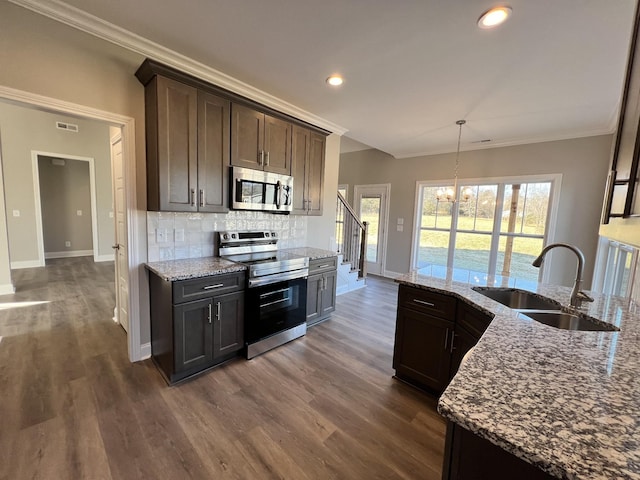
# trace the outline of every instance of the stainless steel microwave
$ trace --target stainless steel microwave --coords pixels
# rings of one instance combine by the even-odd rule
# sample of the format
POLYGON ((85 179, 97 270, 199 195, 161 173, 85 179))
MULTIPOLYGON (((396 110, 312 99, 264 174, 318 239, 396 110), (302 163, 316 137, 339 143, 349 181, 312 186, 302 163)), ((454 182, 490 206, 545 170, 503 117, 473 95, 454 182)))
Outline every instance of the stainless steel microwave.
POLYGON ((292 211, 293 187, 293 177, 286 175, 272 173, 240 167, 231 167, 231 208, 238 210, 254 210, 287 213, 292 211))

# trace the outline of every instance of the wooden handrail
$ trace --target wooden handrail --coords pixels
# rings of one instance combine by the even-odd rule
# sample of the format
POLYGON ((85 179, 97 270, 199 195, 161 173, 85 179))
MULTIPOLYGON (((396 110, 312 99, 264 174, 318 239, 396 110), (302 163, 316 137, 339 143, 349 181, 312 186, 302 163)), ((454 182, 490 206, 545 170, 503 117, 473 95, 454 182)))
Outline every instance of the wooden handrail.
POLYGON ((337 191, 338 198, 349 212, 358 225, 363 229, 365 228, 364 224, 359 220, 358 216, 353 209, 339 191, 338 193, 337 191))

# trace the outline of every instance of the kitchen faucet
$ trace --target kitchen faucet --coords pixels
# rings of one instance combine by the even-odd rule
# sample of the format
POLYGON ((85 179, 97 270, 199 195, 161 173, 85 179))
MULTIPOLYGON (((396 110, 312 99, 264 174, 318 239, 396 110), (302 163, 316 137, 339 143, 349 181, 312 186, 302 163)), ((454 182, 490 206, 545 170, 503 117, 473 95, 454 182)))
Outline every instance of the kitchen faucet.
POLYGON ((543 248, 539 256, 533 261, 532 265, 535 267, 539 267, 542 265, 545 254, 554 247, 563 247, 568 249, 575 253, 578 259, 578 263, 575 282, 571 293, 570 302, 571 307, 578 309, 581 308, 583 301, 589 302, 593 302, 593 298, 588 295, 583 291, 581 289, 583 270, 585 261, 584 256, 580 249, 572 245, 563 243, 552 243, 543 248))

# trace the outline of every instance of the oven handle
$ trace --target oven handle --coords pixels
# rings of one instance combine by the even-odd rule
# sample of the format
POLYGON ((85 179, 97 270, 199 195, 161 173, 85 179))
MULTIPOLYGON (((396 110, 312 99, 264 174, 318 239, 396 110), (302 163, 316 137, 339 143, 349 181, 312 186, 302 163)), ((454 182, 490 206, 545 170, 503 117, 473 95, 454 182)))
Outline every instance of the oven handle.
POLYGON ((260 304, 260 308, 261 308, 284 302, 286 302, 290 300, 290 297, 286 297, 286 298, 281 299, 263 304, 260 304))
POLYGON ((262 294, 259 295, 260 298, 265 298, 271 295, 273 295, 279 293, 285 292, 289 290, 289 288, 284 288, 269 292, 262 294))
POLYGON ((282 281, 301 279, 307 278, 308 274, 308 268, 291 271, 286 273, 282 273, 275 275, 268 275, 266 276, 253 278, 248 280, 248 287, 251 288, 265 285, 270 284, 278 283, 282 281))

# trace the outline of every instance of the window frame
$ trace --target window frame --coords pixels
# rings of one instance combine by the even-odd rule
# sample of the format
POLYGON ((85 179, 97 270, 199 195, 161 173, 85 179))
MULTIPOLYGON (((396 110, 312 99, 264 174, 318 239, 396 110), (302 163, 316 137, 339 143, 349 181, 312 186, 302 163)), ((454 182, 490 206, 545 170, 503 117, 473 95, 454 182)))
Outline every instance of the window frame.
MULTIPOLYGON (((500 236, 506 236, 526 237, 522 234, 514 235, 500 232, 500 222, 495 221, 501 214, 504 202, 504 192, 506 184, 518 184, 551 182, 544 237, 543 238, 543 246, 552 242, 555 237, 555 227, 557 218, 562 179, 562 174, 544 174, 470 178, 458 178, 456 198, 460 198, 462 186, 474 186, 497 185, 496 201, 493 230, 485 234, 491 236, 489 259, 489 274, 494 274, 497 267, 498 249, 500 236)), ((450 178, 437 180, 420 180, 416 181, 410 264, 411 270, 419 269, 417 265, 421 230, 421 217, 424 187, 435 187, 451 185, 454 181, 450 178)), ((458 220, 458 210, 454 208, 449 234, 449 244, 447 254, 447 267, 453 266, 453 261, 458 220)), ((548 283, 550 274, 548 269, 542 268, 538 278, 540 283, 548 283)), ((475 231, 471 233, 485 233, 475 231)), ((447 229, 437 229, 443 231, 447 229)))

